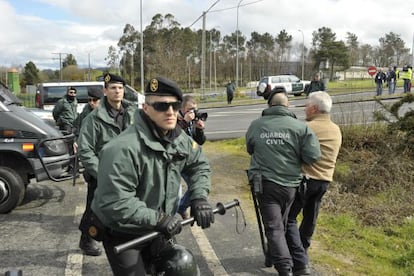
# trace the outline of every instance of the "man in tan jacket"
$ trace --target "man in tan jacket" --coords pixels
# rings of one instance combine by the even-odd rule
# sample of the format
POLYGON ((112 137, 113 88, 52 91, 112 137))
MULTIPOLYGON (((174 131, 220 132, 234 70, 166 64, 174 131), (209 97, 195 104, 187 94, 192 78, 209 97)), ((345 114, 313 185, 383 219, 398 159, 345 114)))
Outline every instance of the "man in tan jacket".
POLYGON ((331 121, 330 112, 332 105, 332 100, 328 93, 319 91, 309 94, 305 109, 307 124, 314 132, 319 140, 322 157, 316 162, 311 164, 302 164, 303 180, 299 188, 289 214, 286 236, 294 264, 293 275, 310 275, 310 269, 308 263, 307 249, 309 248, 312 236, 314 232, 322 198, 328 189, 329 183, 333 180, 333 176, 337 157, 341 146, 342 138, 340 129, 336 124, 331 121), (302 209, 303 219, 299 227, 297 227, 297 217, 302 209))

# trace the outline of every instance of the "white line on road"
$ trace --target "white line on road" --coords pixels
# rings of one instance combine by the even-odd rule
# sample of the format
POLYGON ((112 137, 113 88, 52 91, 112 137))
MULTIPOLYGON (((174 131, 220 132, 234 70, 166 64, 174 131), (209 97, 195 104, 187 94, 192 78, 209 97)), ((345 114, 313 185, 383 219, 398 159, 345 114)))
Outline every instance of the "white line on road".
POLYGON ((67 264, 65 270, 65 276, 82 276, 82 270, 83 258, 83 254, 69 254, 67 260, 67 264))
MULTIPOLYGON (((65 271, 65 276, 82 276, 83 257, 83 253, 70 253, 72 254, 68 254, 65 271)), ((85 209, 85 206, 76 206, 74 218, 74 224, 78 225, 80 221, 80 218, 83 213, 85 209)), ((79 189, 83 189, 83 187, 79 187, 79 189)))
POLYGON ((213 275, 218 276, 228 276, 228 274, 225 270, 216 254, 203 231, 200 227, 195 226, 191 227, 190 226, 191 231, 197 242, 199 246, 200 250, 206 261, 209 268, 213 273, 213 275))

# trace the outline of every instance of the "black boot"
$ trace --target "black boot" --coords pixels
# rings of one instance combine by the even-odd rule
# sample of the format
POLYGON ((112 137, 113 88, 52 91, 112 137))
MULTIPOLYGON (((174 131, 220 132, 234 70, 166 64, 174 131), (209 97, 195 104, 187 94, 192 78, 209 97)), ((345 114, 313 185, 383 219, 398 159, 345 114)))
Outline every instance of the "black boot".
POLYGON ((275 269, 278 271, 278 275, 281 276, 293 276, 293 274, 292 269, 287 267, 286 268, 282 267, 284 268, 275 269))
POLYGON ((300 276, 311 275, 311 270, 309 265, 306 265, 302 267, 294 267, 293 270, 293 275, 296 276, 300 276))
POLYGON ((98 243, 90 237, 87 235, 82 233, 79 244, 79 248, 82 250, 85 255, 94 256, 100 256, 102 253, 101 249, 98 247, 98 243))

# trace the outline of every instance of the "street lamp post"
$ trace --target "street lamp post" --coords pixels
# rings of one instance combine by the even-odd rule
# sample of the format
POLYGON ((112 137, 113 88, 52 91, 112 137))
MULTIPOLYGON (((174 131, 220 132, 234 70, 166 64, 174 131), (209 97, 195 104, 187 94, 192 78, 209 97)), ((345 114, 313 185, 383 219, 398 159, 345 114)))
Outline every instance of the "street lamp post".
POLYGON ((236 29, 236 87, 238 87, 239 75, 239 24, 239 8, 243 0, 240 0, 237 6, 236 29))
MULTIPOLYGON (((413 34, 412 49, 411 54, 412 62, 411 66, 414 66, 414 32, 413 34)), ((410 14, 414 16, 414 12, 413 12, 410 14)))
POLYGON ((87 78, 89 82, 91 79, 91 68, 90 57, 90 53, 88 53, 88 76, 87 78))
POLYGON ((141 35, 140 52, 140 63, 141 85, 141 92, 144 93, 144 68, 143 49, 143 42, 144 44, 143 37, 143 20, 142 15, 143 15, 142 11, 143 7, 142 4, 142 0, 140 0, 140 31, 141 35))
POLYGON ((303 31, 299 29, 298 31, 302 33, 302 74, 301 76, 303 81, 304 79, 304 35, 303 31))
POLYGON ((212 85, 212 34, 211 29, 209 33, 210 35, 210 41, 209 46, 210 44, 209 51, 209 89, 211 93, 212 85))

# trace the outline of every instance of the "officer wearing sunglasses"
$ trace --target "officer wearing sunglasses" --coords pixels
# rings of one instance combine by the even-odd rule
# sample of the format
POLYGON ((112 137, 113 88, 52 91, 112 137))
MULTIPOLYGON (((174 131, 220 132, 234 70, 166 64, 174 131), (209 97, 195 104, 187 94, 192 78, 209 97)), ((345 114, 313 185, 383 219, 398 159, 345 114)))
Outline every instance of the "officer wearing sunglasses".
POLYGON ((181 217, 177 212, 181 182, 181 173, 185 173, 189 179, 189 188, 191 192, 191 213, 200 228, 208 228, 214 221, 213 209, 207 200, 211 185, 211 174, 210 167, 198 144, 191 139, 177 124, 177 116, 182 100, 182 92, 175 82, 162 77, 158 77, 151 80, 146 87, 145 92, 146 99, 142 109, 136 113, 136 118, 132 126, 108 143, 101 152, 98 174, 98 184, 92 204, 92 210, 106 227, 103 243, 107 257, 114 275, 146 275, 162 251, 168 248, 174 250, 172 237, 181 231, 181 217), (130 240, 157 231, 164 234, 141 246, 129 249, 119 254, 114 254, 114 247, 130 240))
POLYGON ((97 107, 98 107, 100 103, 100 99, 104 96, 102 87, 91 87, 89 88, 88 89, 88 104, 84 106, 83 110, 82 111, 76 119, 74 124, 76 129, 75 134, 77 136, 79 136, 79 132, 82 125, 82 123, 83 119, 97 107))
MULTIPOLYGON (((102 252, 95 240, 89 236, 90 223, 93 217, 90 206, 92 201, 97 184, 99 154, 104 145, 118 135, 133 123, 136 106, 129 102, 123 99, 124 95, 125 80, 122 77, 108 73, 104 75, 104 91, 105 96, 101 98, 99 105, 91 112, 85 118, 82 123, 77 142, 78 146, 78 155, 80 160, 85 168, 84 177, 88 185, 86 203, 86 207, 79 226, 81 234, 79 246, 85 255, 94 256, 100 256, 102 252)), ((90 98, 89 105, 93 104, 92 99, 96 99, 103 94, 99 94, 90 93, 88 96, 90 98)))

